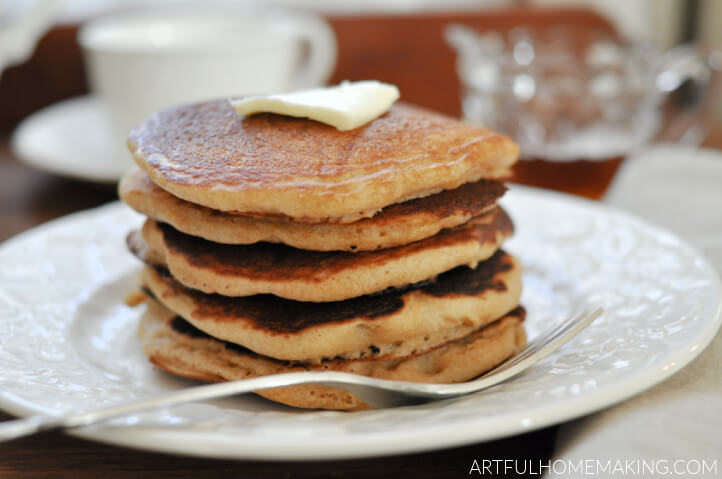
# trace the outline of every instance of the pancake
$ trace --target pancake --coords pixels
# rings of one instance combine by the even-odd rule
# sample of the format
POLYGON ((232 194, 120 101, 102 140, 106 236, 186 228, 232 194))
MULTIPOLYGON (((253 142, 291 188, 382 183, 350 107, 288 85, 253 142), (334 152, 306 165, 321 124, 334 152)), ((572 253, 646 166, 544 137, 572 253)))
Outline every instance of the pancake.
POLYGON ((284 215, 309 222, 352 222, 364 217, 370 217, 387 205, 425 196, 482 179, 504 177, 518 156, 518 147, 507 137, 487 129, 469 125, 448 117, 398 102, 384 115, 357 129, 345 131, 311 120, 272 114, 261 114, 245 117, 238 114, 226 100, 164 109, 130 132, 127 144, 136 162, 161 188, 182 199, 217 210, 241 213, 284 215))
POLYGON ((502 183, 490 180, 483 180, 430 196, 388 206, 372 217, 348 224, 309 224, 263 218, 257 218, 222 212, 188 202, 172 195, 154 184, 144 172, 136 169, 127 174, 120 183, 119 192, 120 198, 137 211, 157 221, 171 224, 175 229, 190 235, 225 244, 251 244, 259 242, 281 243, 302 249, 320 251, 344 250, 349 251, 365 251, 399 246, 431 237, 441 230, 459 225, 494 208, 496 201, 506 190, 502 183))
POLYGON ((308 303, 287 300, 269 295, 235 298, 206 294, 183 287, 161 268, 146 267, 142 274, 142 282, 152 296, 199 329, 217 338, 241 345, 260 354, 283 360, 319 361, 325 358, 341 357, 347 359, 372 357, 389 359, 418 353, 462 337, 502 316, 517 306, 521 291, 521 267, 513 257, 503 252, 499 252, 475 269, 461 267, 440 275, 436 281, 418 284, 408 288, 336 302, 308 303))
POLYGON ((434 236, 412 244, 376 251, 354 253, 344 252, 312 252, 269 243, 259 243, 252 245, 222 245, 181 233, 168 225, 147 220, 142 229, 142 236, 152 252, 152 258, 162 258, 161 264, 167 266, 174 278, 187 287, 210 293, 216 293, 228 296, 249 296, 257 294, 271 294, 288 299, 317 302, 338 301, 430 279, 441 273, 462 265, 474 266, 492 255, 512 232, 513 228, 510 218, 499 207, 490 213, 473 219, 461 226, 445 230, 434 236))
MULTIPOLYGON (((467 381, 492 368, 518 351, 525 344, 525 335, 522 325, 524 314, 523 308, 516 309, 503 318, 457 341, 444 345, 425 354, 391 361, 365 360, 331 360, 316 365, 294 364, 265 357, 213 338, 197 330, 154 301, 149 299, 148 309, 141 322, 140 335, 144 351, 155 365, 171 373, 203 381, 216 382, 249 378, 279 373, 309 370, 330 370, 347 372, 385 379, 438 383, 451 383, 467 381)), ((348 410, 367 409, 366 405, 353 394, 340 389, 319 385, 303 385, 257 391, 260 396, 295 407, 348 410)))

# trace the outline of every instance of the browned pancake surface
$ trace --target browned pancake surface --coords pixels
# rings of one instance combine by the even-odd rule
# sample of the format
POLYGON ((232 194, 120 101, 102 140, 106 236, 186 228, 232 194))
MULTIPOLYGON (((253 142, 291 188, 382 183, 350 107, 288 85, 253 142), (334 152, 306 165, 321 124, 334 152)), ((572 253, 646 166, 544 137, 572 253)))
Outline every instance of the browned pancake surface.
POLYGON ((183 286, 173 279, 164 267, 153 267, 172 288, 192 299, 194 305, 193 318, 212 318, 216 321, 231 322, 241 320, 252 323, 254 328, 281 334, 298 332, 309 328, 365 318, 372 319, 391 315, 404 307, 406 297, 417 291, 421 293, 439 298, 444 297, 479 296, 486 291, 506 292, 507 286, 500 274, 511 270, 513 266, 512 257, 501 250, 475 268, 460 267, 439 275, 435 281, 416 284, 402 289, 396 289, 373 295, 368 295, 342 301, 317 303, 289 300, 270 295, 258 295, 246 297, 227 297, 216 294, 206 294, 183 286))
MULTIPOLYGON (((235 343, 215 338, 197 328, 180 316, 176 316, 170 321, 169 326, 177 333, 183 335, 189 338, 214 340, 222 343, 226 349, 242 354, 252 356, 285 365, 303 363, 298 361, 280 360, 258 354, 249 349, 235 343)), ((522 322, 526 317, 526 312, 525 307, 519 306, 506 314, 504 318, 514 318, 522 322)), ((342 362, 347 360, 335 358, 330 358, 323 361, 322 364, 329 365, 342 362)), ((416 356, 427 353, 432 350, 421 352, 406 357, 416 356)), ((436 349, 444 346, 449 343, 445 343, 432 349, 436 349)), ((480 330, 489 325, 484 325, 480 330)), ((471 334, 478 334, 478 332, 471 334)), ((402 358, 396 358, 397 360, 402 358)))
POLYGON ((314 224, 294 222, 290 218, 272 219, 221 212, 177 198, 159 187, 141 170, 135 169, 124 176, 119 187, 119 196, 135 210, 160 222, 164 222, 185 233, 219 243, 230 244, 251 244, 263 241, 284 244, 305 250, 328 251, 365 251, 393 247, 421 240, 434 235, 441 230, 457 226, 494 208, 497 200, 507 190, 499 181, 482 180, 426 197, 388 206, 373 217, 347 224, 318 223, 314 224))
MULTIPOLYGON (((333 370, 385 379, 433 383, 454 383, 468 380, 492 368, 519 350, 525 342, 525 334, 522 325, 524 314, 523 308, 517 308, 502 318, 461 338, 421 354, 390 360, 365 359, 347 360, 334 359, 314 364, 280 361, 250 352, 200 333, 175 318, 172 312, 150 300, 139 331, 144 350, 152 363, 172 373, 204 381, 236 380, 295 371, 312 370, 333 370)), ((298 407, 353 410, 367 408, 359 399, 349 392, 322 385, 302 385, 258 391, 259 394, 275 401, 298 407)))
MULTIPOLYGON (((338 227, 364 227, 371 224, 378 225, 394 225, 406 223, 410 217, 423 214, 428 220, 438 220, 456 215, 477 216, 489 210, 508 189, 503 182, 491 179, 482 179, 469 183, 463 184, 456 188, 425 196, 385 206, 372 217, 350 222, 336 218, 324 219, 323 224, 332 224, 338 227)), ((312 218, 296 218, 279 214, 268 214, 248 212, 247 215, 254 218, 314 225, 320 224, 312 218)), ((239 214, 227 213, 232 217, 239 214)))
POLYGON ((452 188, 483 178, 502 177, 518 156, 518 147, 508 138, 487 129, 471 126, 457 120, 398 102, 384 115, 362 127, 349 131, 342 131, 314 121, 272 114, 261 114, 245 117, 238 115, 226 100, 166 109, 130 132, 128 145, 136 161, 159 186, 177 196, 198 204, 225 211, 281 214, 302 219, 338 218, 346 222, 371 215, 390 204, 452 188))
MULTIPOLYGON (((203 331, 215 337, 239 344, 264 355, 281 359, 315 361, 336 356, 348 359, 369 356, 392 358, 426 350, 464 336, 476 329, 497 319, 518 305, 521 292, 521 265, 512 256, 499 253, 472 270, 464 267, 441 274, 433 281, 340 301, 318 303, 283 299, 270 295, 235 297, 206 294, 183 286, 172 278, 168 272, 148 259, 150 266, 142 269, 141 282, 147 293, 203 331)), ((144 257, 142 240, 136 245, 137 234, 128 237, 132 248, 144 257)))
POLYGON ((188 263, 200 269, 207 269, 223 276, 285 281, 296 279, 312 282, 322 280, 335 272, 375 265, 383 265, 396 259, 422 251, 429 251, 475 240, 478 244, 497 243, 499 234, 506 238, 513 233, 513 225, 507 214, 500 208, 495 208, 491 213, 473 219, 461 226, 445 230, 430 238, 411 244, 383 250, 356 253, 344 252, 318 252, 302 250, 282 245, 267 243, 240 246, 219 244, 181 233, 167 224, 157 223, 163 234, 163 240, 168 250, 183 257, 188 263))

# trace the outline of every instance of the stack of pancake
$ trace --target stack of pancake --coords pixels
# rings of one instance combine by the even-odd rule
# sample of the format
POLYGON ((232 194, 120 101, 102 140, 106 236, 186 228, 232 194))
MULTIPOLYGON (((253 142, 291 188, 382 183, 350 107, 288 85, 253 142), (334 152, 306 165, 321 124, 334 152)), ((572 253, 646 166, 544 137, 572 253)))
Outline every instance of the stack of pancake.
MULTIPOLYGON (((514 231, 510 218, 497 204, 506 187, 493 179, 505 175, 518 156, 517 147, 507 137, 399 102, 382 116, 355 130, 342 131, 314 121, 272 114, 241 116, 225 100, 163 110, 131 132, 128 145, 139 167, 121 180, 121 199, 148 218, 140 231, 130 232, 127 241, 132 252, 145 263, 140 284, 148 306, 140 330, 144 350, 154 364, 174 374, 207 381, 232 380, 300 370, 338 370, 386 379, 446 383, 470 380, 514 354, 524 344, 523 309, 518 305, 521 288, 521 266, 499 246, 514 231)), ((305 385, 259 391, 260 396, 302 408, 360 409, 366 406, 352 393, 322 385, 305 385)))

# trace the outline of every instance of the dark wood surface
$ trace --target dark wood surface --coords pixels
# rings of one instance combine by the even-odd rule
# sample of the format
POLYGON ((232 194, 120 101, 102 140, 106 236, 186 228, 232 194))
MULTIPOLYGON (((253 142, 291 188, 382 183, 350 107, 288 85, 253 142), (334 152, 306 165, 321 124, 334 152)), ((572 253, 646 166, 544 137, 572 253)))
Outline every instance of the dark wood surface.
POLYGON ((606 18, 591 10, 582 8, 533 8, 523 7, 464 13, 370 16, 362 17, 349 16, 329 19, 337 37, 339 52, 336 70, 331 80, 332 84, 344 80, 376 79, 396 84, 402 93, 403 100, 454 116, 460 116, 462 91, 456 70, 456 52, 446 43, 444 31, 449 24, 462 24, 481 32, 491 30, 505 32, 521 25, 538 33, 546 32, 561 28, 581 41, 591 32, 617 37, 614 27, 606 18))

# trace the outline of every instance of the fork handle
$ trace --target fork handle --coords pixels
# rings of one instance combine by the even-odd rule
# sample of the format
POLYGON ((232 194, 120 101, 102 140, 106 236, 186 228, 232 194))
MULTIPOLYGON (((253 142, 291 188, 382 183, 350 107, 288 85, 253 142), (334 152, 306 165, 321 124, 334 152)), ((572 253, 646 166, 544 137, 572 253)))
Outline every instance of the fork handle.
POLYGON ((91 425, 122 416, 160 407, 251 392, 256 390, 302 382, 307 373, 288 373, 274 381, 272 376, 268 376, 239 381, 210 384, 183 389, 151 398, 81 413, 56 416, 49 416, 36 415, 0 423, 0 442, 14 439, 39 432, 62 428, 66 429, 91 425))
POLYGON ((322 372, 296 372, 204 385, 183 389, 151 398, 82 413, 57 416, 34 416, 0 423, 0 442, 47 430, 59 428, 70 429, 98 423, 118 417, 164 406, 170 406, 195 401, 199 401, 246 393, 271 388, 310 383, 334 385, 345 388, 348 384, 368 382, 368 378, 349 379, 347 374, 330 371, 322 372))
POLYGON ((90 411, 74 414, 54 416, 33 415, 25 418, 0 422, 0 442, 11 440, 36 433, 61 428, 66 429, 91 425, 122 416, 160 407, 245 393, 278 385, 294 384, 302 380, 307 373, 288 373, 278 381, 273 382, 273 377, 269 376, 240 381, 210 384, 183 389, 151 398, 90 411))

